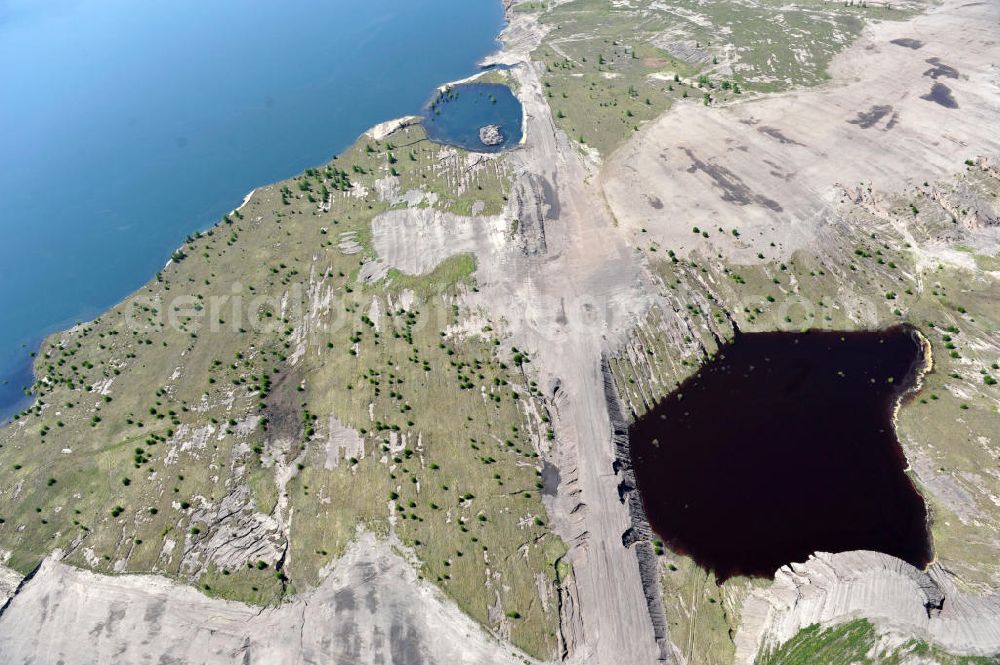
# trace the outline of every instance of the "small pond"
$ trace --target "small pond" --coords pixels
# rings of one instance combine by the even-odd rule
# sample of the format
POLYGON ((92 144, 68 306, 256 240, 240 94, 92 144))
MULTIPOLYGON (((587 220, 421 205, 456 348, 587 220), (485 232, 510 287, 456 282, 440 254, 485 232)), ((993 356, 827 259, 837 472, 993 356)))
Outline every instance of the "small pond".
POLYGON ((438 143, 457 146, 467 150, 479 152, 498 152, 517 145, 521 142, 523 111, 522 106, 509 87, 503 84, 483 83, 468 83, 451 86, 440 92, 428 103, 423 112, 423 124, 429 139, 438 143), (481 129, 492 126, 499 130, 499 136, 494 135, 489 144, 482 141, 481 129))
POLYGON ((912 328, 897 327, 878 332, 822 332, 739 334, 672 393, 630 427, 629 436, 638 488, 651 526, 671 550, 688 555, 722 581, 735 575, 770 576, 784 564, 805 561, 814 551, 836 552, 863 549, 889 553, 923 569, 932 558, 925 503, 905 472, 906 461, 894 430, 893 415, 897 403, 913 387, 925 358, 920 338, 912 328))

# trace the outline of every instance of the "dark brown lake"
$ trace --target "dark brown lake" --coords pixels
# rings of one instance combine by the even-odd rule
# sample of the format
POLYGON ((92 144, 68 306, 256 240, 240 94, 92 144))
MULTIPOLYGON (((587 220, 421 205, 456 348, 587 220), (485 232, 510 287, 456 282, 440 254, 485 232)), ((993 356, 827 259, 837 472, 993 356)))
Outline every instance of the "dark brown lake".
POLYGON ((825 332, 740 334, 680 387, 630 427, 629 434, 637 483, 650 524, 671 550, 688 555, 722 580, 737 575, 771 576, 783 564, 805 561, 811 553, 865 549, 889 553, 923 569, 932 557, 925 503, 905 473, 906 461, 892 424, 894 405, 913 386, 924 359, 920 339, 912 328, 897 327, 878 332, 825 332))

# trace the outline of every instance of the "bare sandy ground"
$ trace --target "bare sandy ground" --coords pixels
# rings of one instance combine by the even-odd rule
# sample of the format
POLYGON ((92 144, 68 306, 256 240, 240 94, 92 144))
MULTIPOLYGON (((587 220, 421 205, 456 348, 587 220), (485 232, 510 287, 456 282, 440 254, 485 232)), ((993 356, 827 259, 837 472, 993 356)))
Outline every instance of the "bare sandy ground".
POLYGON ((48 560, 0 616, 0 662, 14 664, 156 663, 161 665, 210 664, 277 665, 311 663, 391 663, 417 665, 468 663, 523 663, 531 660, 491 637, 427 582, 418 581, 411 564, 393 551, 391 545, 366 534, 353 544, 321 586, 276 608, 255 608, 239 603, 207 598, 194 589, 154 576, 102 576, 48 560))
MULTIPOLYGON (((622 335, 657 298, 629 241, 644 228, 664 246, 684 251, 701 246, 690 228, 739 230, 742 238, 724 247, 732 256, 753 261, 760 246, 774 243, 783 255, 816 242, 844 187, 865 183, 883 191, 898 191, 960 172, 966 159, 1000 152, 1000 72, 997 68, 1000 6, 951 1, 912 21, 877 25, 833 64, 834 82, 821 88, 756 99, 718 109, 687 103, 662 116, 610 159, 599 175, 554 127, 532 67, 517 69, 529 125, 527 147, 513 158, 523 170, 556 192, 558 214, 545 219, 546 254, 521 257, 479 245, 481 290, 491 310, 504 313, 519 346, 537 354, 544 385, 557 385, 559 447, 554 451, 565 483, 553 507, 560 532, 570 545, 576 586, 568 595, 574 602, 562 625, 572 659, 582 662, 651 662, 666 656, 652 641, 634 554, 622 545, 621 536, 628 523, 611 466, 610 430, 596 356, 617 346, 622 335), (608 208, 602 207, 593 192, 603 185, 608 208)), ((961 595, 941 569, 935 582, 947 591, 952 606, 930 621, 913 577, 895 574, 897 561, 886 564, 862 556, 844 560, 824 587, 823 566, 815 563, 797 573, 797 589, 808 590, 801 603, 780 606, 791 597, 780 581, 756 600, 773 610, 749 620, 741 638, 742 644, 783 641, 813 620, 830 623, 869 613, 899 635, 922 636, 959 652, 986 653, 998 646, 994 631, 977 629, 997 623, 996 598, 961 595)), ((530 30, 514 24, 520 45, 530 30)))
POLYGON ((898 191, 959 172, 967 159, 1000 152, 1000 7, 995 3, 952 0, 908 22, 884 22, 868 29, 862 39, 833 61, 833 82, 820 88, 758 98, 714 109, 696 102, 684 103, 648 126, 609 160, 604 172, 604 187, 609 205, 624 229, 633 234, 645 227, 652 238, 680 253, 708 246, 709 242, 741 260, 753 260, 759 248, 773 241, 784 256, 815 241, 816 229, 823 225, 837 199, 837 184, 853 188, 864 182, 881 191, 898 191), (728 235, 737 228, 743 240, 721 241, 719 227, 728 235), (693 226, 712 232, 709 240, 691 232, 693 226))
MULTIPOLYGON (((464 220, 419 209, 398 210, 375 221, 372 238, 382 261, 405 272, 424 273, 447 255, 460 251, 476 252, 478 292, 467 297, 502 319, 514 345, 529 352, 540 385, 555 401, 558 438, 553 454, 563 482, 549 506, 554 526, 568 544, 572 575, 562 594, 561 642, 569 663, 652 663, 673 655, 655 640, 634 551, 621 544, 630 519, 618 493, 600 355, 616 348, 657 298, 656 289, 629 238, 645 227, 665 246, 681 251, 699 246, 690 226, 740 228, 746 239, 774 240, 785 253, 808 244, 839 184, 869 182, 889 191, 961 170, 964 159, 1000 150, 997 4, 950 2, 908 23, 879 25, 835 63, 836 81, 825 87, 716 108, 684 103, 650 125, 608 162, 601 174, 555 127, 536 70, 526 57, 542 33, 529 15, 515 13, 505 36, 508 47, 495 60, 514 64, 526 115, 527 139, 522 149, 510 155, 520 195, 503 218, 464 220), (948 87, 958 110, 923 98, 939 83, 948 87), (897 37, 920 40, 920 49, 890 43, 897 37), (516 212, 520 233, 509 233, 516 212)), ((0 661, 45 663, 126 662, 220 662, 502 663, 524 658, 486 634, 431 586, 417 582, 411 567, 384 544, 367 537, 349 551, 321 587, 278 609, 263 610, 208 598, 154 577, 101 577, 49 562, 0 615, 0 661)), ((789 617, 775 608, 747 634, 750 645, 788 630, 807 615, 789 617)), ((845 600, 843 613, 822 614, 823 621, 838 620, 859 606, 845 600)), ((728 251, 749 256, 758 250, 734 241, 728 251)))
POLYGON ((417 209, 393 211, 373 223, 373 241, 382 261, 405 272, 426 272, 435 262, 456 251, 476 252, 478 294, 469 297, 503 321, 512 345, 529 352, 541 386, 553 387, 557 409, 555 458, 563 481, 557 498, 548 506, 557 531, 569 545, 573 576, 563 595, 562 640, 568 661, 583 663, 653 663, 660 658, 634 552, 622 545, 622 535, 630 525, 628 513, 618 496, 618 478, 612 468, 611 432, 600 365, 601 354, 629 329, 650 303, 648 278, 603 203, 591 165, 555 126, 537 71, 527 56, 542 34, 530 16, 515 14, 504 36, 509 47, 495 60, 518 65, 514 71, 525 110, 527 137, 524 148, 508 156, 516 171, 519 196, 505 215, 507 222, 484 218, 466 221, 417 209), (544 240, 511 236, 508 222, 518 218, 520 237, 544 227, 544 240))
MULTIPOLYGON (((585 161, 555 128, 536 70, 525 61, 542 32, 524 15, 504 33, 511 46, 497 57, 521 65, 517 70, 530 138, 522 150, 512 155, 525 208, 521 228, 535 232, 530 242, 507 235, 511 219, 470 221, 416 209, 385 215, 374 223, 374 243, 385 263, 411 273, 425 272, 446 256, 461 251, 477 252, 480 302, 505 320, 516 344, 529 351, 542 371, 540 385, 558 385, 558 423, 563 489, 552 508, 557 529, 569 544, 573 574, 564 594, 562 636, 565 653, 575 663, 649 663, 659 657, 634 554, 622 546, 621 535, 629 525, 612 470, 611 435, 599 362, 608 337, 624 333, 647 304, 642 288, 646 277, 607 212, 585 161), (532 210, 548 219, 529 219, 532 210), (537 237, 544 220, 546 238, 537 237)), ((122 661, 178 663, 197 662, 299 663, 341 657, 336 662, 379 663, 501 663, 524 659, 499 645, 431 587, 416 583, 412 569, 369 537, 351 549, 320 588, 272 611, 206 598, 196 591, 153 577, 102 577, 49 561, 17 595, 0 618, 0 651, 3 662, 74 663, 122 661), (76 645, 94 642, 92 653, 81 653, 76 645)))
POLYGON ((388 211, 378 216, 372 221, 372 243, 380 259, 408 274, 417 275, 429 273, 444 260, 453 255, 491 248, 498 250, 508 243, 510 223, 506 217, 469 217, 443 212, 430 208, 413 208, 388 211))
MULTIPOLYGON (((754 263, 760 250, 771 260, 799 249, 819 250, 845 187, 903 193, 928 181, 948 179, 964 170, 966 160, 1000 153, 1000 4, 957 1, 946 2, 910 21, 875 25, 833 63, 833 81, 825 86, 707 108, 699 103, 682 104, 652 123, 609 159, 601 174, 606 199, 622 230, 635 240, 654 241, 681 254, 697 251, 723 252, 736 261, 754 263), (709 240, 692 231, 694 226, 710 234, 709 240)), ((744 607, 742 626, 736 636, 738 662, 751 663, 760 644, 778 644, 813 622, 828 624, 863 616, 897 635, 928 640, 959 653, 992 654, 1000 650, 998 594, 974 595, 961 592, 947 569, 939 563, 931 569, 931 579, 947 596, 943 612, 928 614, 915 569, 885 555, 852 552, 821 558, 781 571, 769 589, 756 592, 744 607)))
POLYGON ((870 551, 855 551, 835 554, 820 553, 801 564, 792 564, 779 570, 771 587, 754 591, 744 604, 742 625, 736 640, 736 665, 752 665, 763 643, 777 644, 791 639, 798 631, 816 623, 826 625, 848 618, 865 617, 884 630, 920 639, 946 649, 983 655, 994 655, 1000 648, 1000 594, 973 596, 957 592, 947 571, 937 562, 924 573, 892 556, 870 551), (946 598, 940 608, 928 611, 927 605, 940 605, 940 592, 946 598))
MULTIPOLYGON (((648 305, 648 279, 608 213, 586 162, 556 129, 536 71, 526 57, 542 33, 527 15, 515 19, 505 34, 512 46, 497 57, 521 65, 517 70, 530 140, 511 159, 517 170, 522 202, 520 240, 507 234, 513 213, 502 220, 479 219, 480 224, 417 209, 394 212, 375 221, 372 238, 384 264, 412 273, 425 272, 446 256, 461 251, 477 252, 479 301, 503 319, 513 336, 511 343, 529 351, 541 370, 540 385, 557 386, 559 446, 556 452, 564 481, 552 508, 554 525, 569 545, 573 576, 564 591, 561 636, 567 658, 576 663, 652 663, 659 657, 634 553, 622 545, 621 535, 630 524, 612 469, 611 434, 599 361, 608 339, 624 334, 648 305)), ((0 651, 8 662, 83 663, 114 658, 140 663, 162 653, 168 662, 226 662, 295 663, 342 657, 334 662, 379 663, 501 663, 524 659, 499 645, 429 586, 416 583, 413 571, 368 538, 353 548, 321 587, 277 609, 261 611, 241 604, 207 599, 196 591, 153 577, 103 577, 50 562, 18 594, 0 619, 0 651), (97 638, 98 656, 80 653, 74 646, 97 638), (336 601, 351 591, 355 603, 336 601)))

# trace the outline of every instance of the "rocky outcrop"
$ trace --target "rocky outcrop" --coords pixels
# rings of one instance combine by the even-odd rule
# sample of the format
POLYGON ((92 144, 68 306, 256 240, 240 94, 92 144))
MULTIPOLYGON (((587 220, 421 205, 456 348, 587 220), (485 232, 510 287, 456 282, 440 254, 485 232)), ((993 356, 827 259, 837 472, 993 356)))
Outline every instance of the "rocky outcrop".
MULTIPOLYGON (((939 205, 957 223, 969 230, 974 230, 1000 225, 1000 209, 977 188, 966 181, 961 181, 947 189, 932 186, 928 192, 928 197, 939 205)), ((984 166, 983 171, 990 173, 984 166)))
POLYGON ((762 648, 773 648, 787 641, 810 624, 831 625, 858 618, 867 618, 884 634, 897 640, 918 639, 932 642, 954 654, 991 655, 1000 652, 1000 594, 980 596, 966 593, 957 589, 950 574, 939 564, 932 564, 926 573, 895 557, 872 551, 853 551, 835 554, 817 553, 806 562, 782 567, 769 587, 753 592, 743 605, 741 625, 736 635, 736 665, 751 665, 762 648))
POLYGON ((480 128, 479 133, 480 140, 483 145, 490 146, 496 146, 502 144, 504 139, 500 126, 494 124, 490 124, 480 128))
MULTIPOLYGON (((199 538, 187 533, 183 541, 180 571, 193 581, 211 568, 237 570, 251 562, 264 561, 271 565, 278 561, 287 547, 287 540, 279 522, 274 515, 263 514, 256 510, 249 488, 245 485, 239 485, 216 504, 206 503, 192 508, 191 521, 208 525, 208 532, 199 538)), ((124 572, 127 562, 122 560, 116 572, 124 572)))

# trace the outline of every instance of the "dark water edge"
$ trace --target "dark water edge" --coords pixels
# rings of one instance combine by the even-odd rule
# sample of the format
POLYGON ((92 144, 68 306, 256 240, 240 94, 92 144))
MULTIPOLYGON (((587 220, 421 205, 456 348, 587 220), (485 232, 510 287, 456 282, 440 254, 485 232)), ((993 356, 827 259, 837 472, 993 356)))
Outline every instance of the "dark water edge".
POLYGON ((18 351, 19 355, 14 362, 0 366, 3 372, 0 376, 0 427, 10 422, 14 415, 22 412, 34 403, 35 397, 32 391, 36 378, 34 374, 34 364, 35 356, 46 338, 61 331, 67 330, 86 320, 91 320, 101 315, 106 310, 89 308, 79 313, 79 318, 69 319, 49 326, 43 330, 33 339, 20 345, 18 351))
POLYGON ((24 348, 25 360, 13 367, 11 372, 0 379, 0 425, 7 422, 15 414, 28 407, 33 402, 33 397, 24 391, 34 383, 32 360, 28 354, 27 348, 38 349, 40 341, 24 348))
POLYGON ((922 569, 933 559, 925 503, 904 470, 908 466, 892 422, 897 403, 913 389, 925 360, 922 342, 914 329, 901 326, 878 332, 740 333, 676 390, 628 428, 629 455, 644 513, 653 531, 674 551, 689 556, 722 580, 739 575, 770 577, 784 564, 803 561, 816 551, 874 550, 896 556, 922 569))
POLYGON ((423 125, 430 140, 440 144, 451 145, 472 151, 493 153, 502 151, 518 145, 522 139, 523 109, 521 104, 508 86, 502 84, 473 82, 451 86, 435 95, 423 110, 423 125), (479 129, 487 125, 499 125, 503 138, 502 144, 486 145, 480 141, 479 129))

